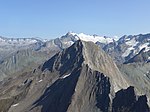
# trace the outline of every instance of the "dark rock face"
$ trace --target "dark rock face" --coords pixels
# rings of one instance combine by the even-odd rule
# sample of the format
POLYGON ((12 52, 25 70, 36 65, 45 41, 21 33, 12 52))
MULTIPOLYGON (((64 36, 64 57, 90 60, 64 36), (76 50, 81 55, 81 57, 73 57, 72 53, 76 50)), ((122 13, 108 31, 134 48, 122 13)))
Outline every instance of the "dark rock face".
POLYGON ((55 112, 66 112, 71 102, 71 98, 74 93, 76 84, 80 73, 82 71, 80 70, 74 70, 72 74, 69 74, 71 75, 63 79, 59 79, 53 83, 50 87, 47 88, 45 92, 40 98, 40 99, 35 102, 36 106, 35 107, 42 105, 42 107, 41 111, 44 112, 50 112, 48 111, 55 112))
POLYGON ((117 92, 115 98, 113 100, 113 112, 118 112, 122 111, 126 112, 124 111, 129 111, 129 109, 133 106, 136 101, 136 98, 133 87, 130 87, 125 90, 123 90, 123 89, 117 92))
POLYGON ((110 87, 111 85, 109 81, 109 78, 104 76, 103 73, 101 74, 98 72, 97 71, 96 77, 98 84, 97 82, 97 87, 98 89, 96 93, 96 98, 97 102, 96 106, 102 110, 104 112, 108 112, 108 110, 110 106, 110 100, 109 96, 110 92, 110 87))
POLYGON ((140 96, 137 101, 134 105, 131 110, 133 112, 150 112, 149 108, 147 104, 147 99, 146 95, 142 95, 144 96, 140 96))
POLYGON ((149 108, 147 104, 147 100, 146 96, 140 96, 137 101, 136 96, 136 95, 134 91, 134 87, 131 86, 126 89, 124 91, 123 89, 117 92, 115 98, 113 100, 112 108, 112 112, 149 112, 149 108))

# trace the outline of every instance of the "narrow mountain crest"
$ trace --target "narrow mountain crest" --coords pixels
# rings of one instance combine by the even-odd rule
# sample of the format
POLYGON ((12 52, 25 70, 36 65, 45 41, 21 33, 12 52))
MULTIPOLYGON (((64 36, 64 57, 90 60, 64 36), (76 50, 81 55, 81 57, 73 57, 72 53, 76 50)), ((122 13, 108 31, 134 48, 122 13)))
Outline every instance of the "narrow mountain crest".
POLYGON ((121 74, 116 65, 110 57, 100 48, 95 44, 92 42, 87 42, 80 40, 79 40, 76 42, 70 47, 58 53, 53 57, 44 63, 42 70, 43 71, 47 69, 51 71, 55 71, 55 70, 59 71, 61 75, 71 72, 73 69, 83 65, 83 64, 87 65, 92 69, 100 72, 111 78, 113 80, 111 80, 114 86, 115 90, 116 91, 122 88, 124 88, 128 86, 127 82, 121 74))

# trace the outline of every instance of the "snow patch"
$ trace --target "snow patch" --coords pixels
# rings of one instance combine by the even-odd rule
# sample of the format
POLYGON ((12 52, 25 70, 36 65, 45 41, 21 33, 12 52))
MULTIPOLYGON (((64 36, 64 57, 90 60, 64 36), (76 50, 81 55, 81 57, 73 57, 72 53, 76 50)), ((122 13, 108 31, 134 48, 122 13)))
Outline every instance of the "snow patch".
POLYGON ((64 44, 71 45, 75 42, 72 41, 67 41, 69 42, 64 42, 64 44))
POLYGON ((132 39, 126 42, 127 45, 132 46, 136 46, 139 42, 136 41, 135 38, 132 39))
POLYGON ((145 48, 144 52, 146 52, 150 50, 150 49, 149 45, 148 47, 149 43, 145 43, 145 44, 139 46, 139 50, 143 50, 141 49, 145 48))
POLYGON ((43 80, 42 79, 37 82, 42 82, 43 80))
POLYGON ((122 55, 123 57, 127 57, 131 52, 131 51, 135 49, 133 47, 129 47, 122 55))
POLYGON ((64 76, 61 78, 66 78, 71 75, 69 74, 64 76))
POLYGON ((115 93, 119 91, 120 89, 115 82, 113 86, 114 86, 114 89, 115 93))
POLYGON ((144 73, 144 77, 147 77, 146 73, 145 75, 144 73))
POLYGON ((131 39, 129 38, 124 39, 127 41, 128 41, 131 39))
POLYGON ((119 37, 117 36, 113 36, 113 39, 116 41, 120 40, 119 39, 119 37))
POLYGON ((130 40, 130 38, 127 38, 125 43, 127 43, 125 44, 129 46, 129 48, 127 48, 127 49, 122 55, 123 57, 127 57, 131 52, 133 50, 135 54, 136 51, 134 47, 138 45, 136 44, 140 43, 136 41, 135 38, 134 38, 130 40))
POLYGON ((11 106, 13 107, 18 106, 20 104, 18 103, 13 105, 11 106))

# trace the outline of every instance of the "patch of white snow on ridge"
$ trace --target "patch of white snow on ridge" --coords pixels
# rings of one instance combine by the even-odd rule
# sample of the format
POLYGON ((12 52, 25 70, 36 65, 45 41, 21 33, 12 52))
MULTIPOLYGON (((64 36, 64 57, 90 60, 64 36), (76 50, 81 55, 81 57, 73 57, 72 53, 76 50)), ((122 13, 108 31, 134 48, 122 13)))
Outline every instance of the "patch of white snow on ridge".
POLYGON ((120 39, 118 36, 113 36, 113 38, 116 42, 117 41, 120 39))
MULTIPOLYGON (((131 52, 133 50, 135 54, 136 51, 134 47, 138 45, 136 44, 140 43, 136 41, 134 37, 133 39, 129 40, 126 41, 126 44, 130 47, 128 48, 127 49, 122 55, 123 57, 127 57, 131 52)), ((128 37, 127 39, 129 39, 128 37)))
POLYGON ((129 41, 130 41, 130 38, 127 38, 124 40, 129 41))
POLYGON ((69 74, 64 76, 61 78, 65 78, 71 75, 69 74))
POLYGON ((42 82, 43 80, 42 79, 37 82, 42 82))
POLYGON ((132 46, 136 46, 139 42, 136 41, 135 38, 132 39, 126 42, 127 45, 132 46))
POLYGON ((146 52, 150 50, 150 47, 148 46, 150 43, 146 43, 144 44, 140 46, 139 45, 139 50, 143 50, 141 49, 145 48, 145 51, 143 52, 146 52))
POLYGON ((13 105, 11 106, 13 107, 18 106, 20 104, 18 103, 13 105))
POLYGON ((70 33, 69 31, 70 34, 74 36, 78 34, 76 33, 75 33, 71 31, 70 33))
POLYGON ((113 87, 114 85, 114 91, 117 92, 121 89, 116 85, 118 84, 114 83, 113 87))
POLYGON ((75 42, 71 41, 67 41, 69 42, 65 42, 63 43, 67 45, 71 45, 75 42))
POLYGON ((129 47, 122 55, 123 57, 127 57, 131 52, 131 51, 135 49, 133 47, 129 47))

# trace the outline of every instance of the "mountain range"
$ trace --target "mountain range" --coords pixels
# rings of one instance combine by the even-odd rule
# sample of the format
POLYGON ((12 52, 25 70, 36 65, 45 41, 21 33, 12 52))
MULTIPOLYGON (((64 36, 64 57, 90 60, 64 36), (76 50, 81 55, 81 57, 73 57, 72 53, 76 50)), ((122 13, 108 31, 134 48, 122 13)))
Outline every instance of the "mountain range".
POLYGON ((47 41, 35 38, 13 39, 0 37, 0 103, 0 111, 5 112, 70 112, 149 112, 150 102, 150 38, 150 34, 144 34, 124 36, 120 38, 94 35, 77 34, 77 33, 68 32, 68 33, 59 38, 47 41))

